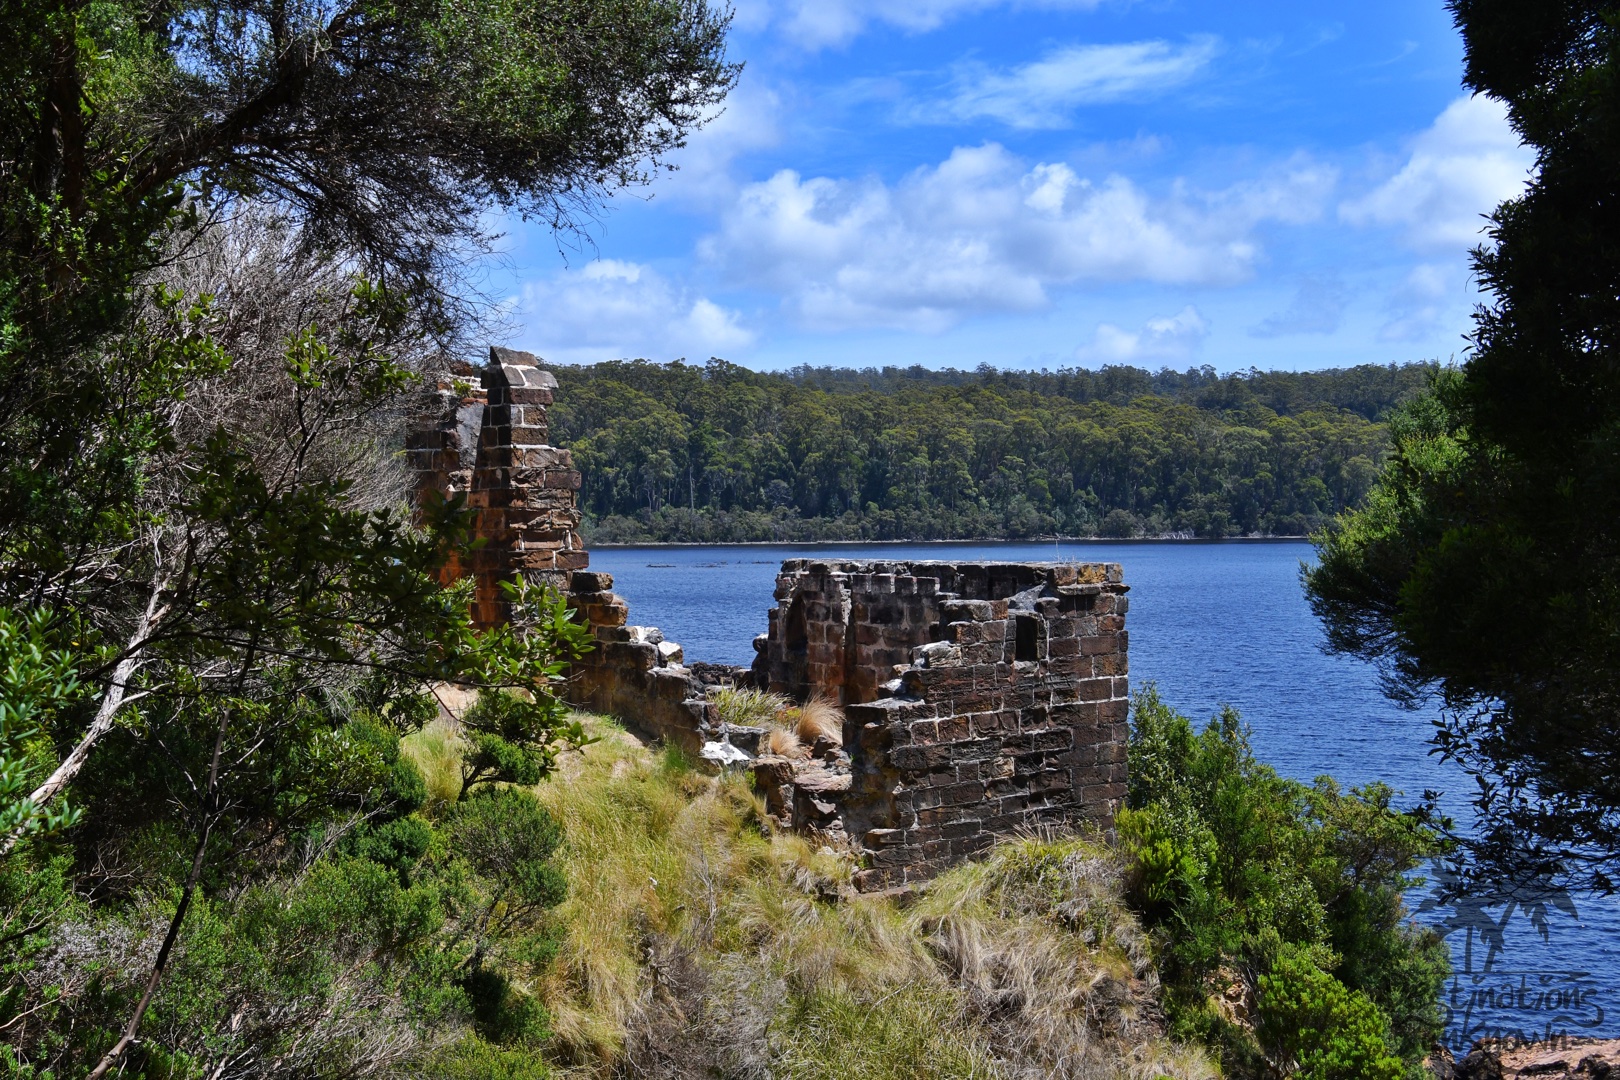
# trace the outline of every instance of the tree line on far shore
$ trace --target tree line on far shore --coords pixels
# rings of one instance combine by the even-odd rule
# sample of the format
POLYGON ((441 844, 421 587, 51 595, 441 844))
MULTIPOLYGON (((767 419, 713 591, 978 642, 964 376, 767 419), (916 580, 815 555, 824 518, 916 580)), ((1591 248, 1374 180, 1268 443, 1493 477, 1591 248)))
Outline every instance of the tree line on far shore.
POLYGON ((802 366, 783 373, 759 373, 715 358, 703 365, 630 360, 556 369, 561 389, 551 416, 553 442, 570 447, 585 477, 581 500, 594 542, 1022 538, 1045 536, 1304 536, 1338 514, 1361 505, 1377 478, 1389 439, 1384 420, 1392 408, 1422 392, 1438 370, 1437 364, 1371 365, 1312 372, 1216 372, 1209 367, 1154 372, 1129 366, 1030 372, 883 367, 860 369, 802 366))

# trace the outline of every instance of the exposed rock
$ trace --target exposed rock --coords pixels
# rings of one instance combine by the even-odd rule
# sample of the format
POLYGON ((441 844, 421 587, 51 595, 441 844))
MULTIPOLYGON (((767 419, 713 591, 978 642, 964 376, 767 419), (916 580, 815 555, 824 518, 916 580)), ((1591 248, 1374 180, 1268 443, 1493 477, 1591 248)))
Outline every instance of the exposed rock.
POLYGON ((1510 1040, 1481 1040, 1454 1068, 1453 1077, 1460 1080, 1620 1080, 1620 1040, 1594 1040, 1556 1037, 1549 1041, 1525 1044, 1510 1040))
POLYGON ((729 723, 721 723, 719 731, 720 740, 729 742, 753 756, 759 756, 764 739, 767 733, 765 728, 754 726, 736 725, 729 723))
POLYGON ((741 765, 752 760, 751 755, 727 741, 712 741, 704 744, 698 753, 701 758, 719 764, 723 767, 729 767, 741 765))

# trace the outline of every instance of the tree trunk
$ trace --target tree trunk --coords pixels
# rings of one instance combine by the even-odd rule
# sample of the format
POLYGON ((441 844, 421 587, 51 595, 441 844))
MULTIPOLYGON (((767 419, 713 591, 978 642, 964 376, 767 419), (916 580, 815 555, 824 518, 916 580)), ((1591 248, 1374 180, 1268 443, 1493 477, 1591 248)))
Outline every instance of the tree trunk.
MULTIPOLYGON (((60 794, 82 768, 96 744, 111 729, 114 718, 126 699, 128 683, 141 662, 141 653, 152 626, 158 617, 158 602, 162 588, 155 585, 148 605, 126 645, 125 655, 114 668, 110 683, 93 720, 78 744, 50 776, 30 794, 29 799, 36 806, 46 805, 60 794)), ((8 855, 21 838, 21 832, 14 832, 0 843, 0 857, 8 855)))

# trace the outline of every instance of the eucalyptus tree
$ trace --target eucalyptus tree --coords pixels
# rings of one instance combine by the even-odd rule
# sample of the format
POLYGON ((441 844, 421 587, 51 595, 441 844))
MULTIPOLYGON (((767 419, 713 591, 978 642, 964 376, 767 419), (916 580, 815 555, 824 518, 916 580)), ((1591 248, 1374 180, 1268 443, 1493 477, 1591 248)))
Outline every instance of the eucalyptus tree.
MULTIPOLYGON (((231 499, 302 497, 353 512, 352 474, 308 468, 310 447, 333 444, 333 428, 403 390, 414 359, 456 343, 474 311, 461 274, 484 243, 488 211, 540 217, 559 232, 579 227, 613 189, 644 181, 722 99, 738 72, 723 56, 728 15, 697 0, 477 0, 453 3, 107 0, 22 0, 0 16, 9 46, 0 67, 0 439, 0 599, 85 620, 100 648, 78 670, 105 689, 87 744, 116 711, 142 651, 181 632, 183 608, 237 621, 234 645, 244 647, 259 616, 230 595, 202 597, 202 521, 227 509, 259 521, 231 499), (325 308, 303 307, 260 322, 287 337, 255 345, 284 371, 277 386, 257 386, 296 414, 301 430, 279 429, 280 441, 248 438, 267 416, 259 400, 200 427, 192 399, 242 391, 247 362, 230 339, 256 298, 239 287, 225 297, 173 289, 173 261, 254 206, 274 208, 281 273, 324 272, 325 308), (240 482, 227 496, 213 490, 233 477, 240 482)), ((221 558, 253 530, 216 520, 209 549, 221 558)), ((389 530, 373 522, 340 542, 388 547, 389 530)), ((316 515, 297 527, 318 530, 335 524, 316 515)), ((66 775, 35 793, 52 798, 66 775)))

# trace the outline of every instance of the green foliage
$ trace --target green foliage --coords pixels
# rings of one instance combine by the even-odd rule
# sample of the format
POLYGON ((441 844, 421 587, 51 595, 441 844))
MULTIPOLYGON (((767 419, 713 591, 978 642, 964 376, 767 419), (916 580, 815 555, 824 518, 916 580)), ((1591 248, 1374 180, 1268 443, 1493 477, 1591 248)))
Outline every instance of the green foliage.
MULTIPOLYGON (((310 785, 335 790, 324 821, 306 830, 292 861, 253 865, 253 880, 198 901, 187 920, 183 946, 146 1015, 143 1049, 130 1061, 134 1075, 159 1076, 172 1066, 183 1076, 225 1058, 262 1058, 320 1075, 343 1075, 356 1068, 386 1067, 407 1075, 424 1066, 443 1033, 463 1033, 470 1049, 444 1059, 504 1060, 508 1046, 532 1056, 549 1032, 547 1012, 528 988, 557 952, 557 931, 547 915, 567 894, 555 860, 562 831, 530 791, 487 788, 435 820, 401 797, 399 738, 384 746, 383 729, 362 717, 344 727, 357 752, 335 771, 309 777, 310 785), (359 821, 341 811, 351 797, 376 809, 359 821)), ((15 858, 0 864, 0 903, 10 919, 33 917, 35 924, 2 970, 10 988, 0 1007, 23 1068, 52 1068, 60 1075, 92 1064, 124 1021, 146 975, 146 953, 126 946, 162 930, 182 867, 160 860, 125 864, 132 878, 122 902, 85 905, 66 892, 66 859, 42 862, 35 856, 32 872, 15 858)), ((147 850, 162 851, 167 841, 155 825, 147 834, 147 850)))
POLYGON ((0 607, 0 837, 17 838, 61 829, 77 822, 80 812, 63 802, 39 806, 28 796, 55 761, 47 736, 55 713, 83 695, 74 654, 63 647, 49 611, 38 609, 20 614, 0 607))
POLYGON ((557 370, 562 388, 550 417, 554 438, 572 449, 585 477, 581 498, 597 539, 702 541, 1014 537, 1054 533, 1120 536, 1177 533, 1216 537, 1244 533, 1303 535, 1337 512, 1360 503, 1374 479, 1386 439, 1381 419, 1399 399, 1422 388, 1429 366, 1365 367, 1322 373, 1251 373, 1221 377, 1209 369, 1154 374, 1131 368, 1045 372, 799 369, 787 374, 759 374, 713 359, 705 367, 632 361, 557 370))
POLYGON ((1504 103, 1513 128, 1537 155, 1527 188, 1491 214, 1487 240, 1473 255, 1475 273, 1491 300, 1476 313, 1473 346, 1462 369, 1440 375, 1427 397, 1406 410, 1374 496, 1317 538, 1321 563, 1305 576, 1312 602, 1336 648, 1382 663, 1392 691, 1406 699, 1435 694, 1445 709, 1435 747, 1474 776, 1477 828, 1459 840, 1474 858, 1457 886, 1488 894, 1569 886, 1611 890, 1620 860, 1620 544, 1620 394, 1615 281, 1620 255, 1609 240, 1620 227, 1620 67, 1620 13, 1609 3, 1531 5, 1489 0, 1453 0, 1449 5, 1466 47, 1465 84, 1504 103))
MULTIPOLYGON (((539 782, 551 766, 557 747, 557 726, 567 709, 551 695, 535 700, 507 692, 494 691, 481 694, 461 720, 469 747, 462 760, 460 798, 465 799, 478 786, 498 783, 531 786, 539 782)), ((575 738, 572 744, 578 745, 581 736, 575 738)))
POLYGON ((475 1036, 459 1040, 450 1050, 443 1052, 425 1065, 420 1074, 430 1080, 546 1080, 554 1074, 541 1056, 528 1047, 513 1048, 495 1045, 475 1036))
POLYGON ((1366 995, 1352 990, 1322 970, 1303 951, 1289 949, 1278 958, 1269 973, 1259 976, 1259 1022, 1257 1035, 1279 1072, 1305 1080, 1404 1080, 1409 1074, 1407 1065, 1391 1053, 1385 1037, 1386 1018, 1366 995))
POLYGON ((583 740, 554 694, 563 666, 586 642, 555 596, 520 596, 518 624, 485 634, 470 623, 468 585, 443 587, 445 565, 469 543, 466 507, 449 503, 412 515, 392 456, 423 358, 458 349, 475 316, 458 289, 467 256, 487 248, 483 216, 493 205, 567 228, 616 188, 640 181, 722 98, 738 71, 723 58, 728 17, 698 0, 416 0, 322 4, 20 0, 0 19, 0 633, 0 1026, 10 1075, 333 1076, 409 1071, 432 1045, 480 1024, 491 1039, 537 1040, 545 1027, 526 990, 556 950, 545 913, 563 894, 549 860, 559 837, 528 793, 476 796, 445 819, 400 742, 434 717, 424 691, 447 681, 505 695, 482 745, 493 762, 476 782, 544 777, 558 748, 583 740), (138 1038, 99 1063, 126 1027, 138 1038), (490 815, 498 809, 515 831, 497 836, 490 815))
POLYGON ((1132 862, 1131 898, 1156 936, 1173 1030, 1218 1044, 1233 1075, 1256 1075, 1262 1057, 1289 1075, 1331 1077, 1406 1075, 1427 1054, 1443 1027, 1439 995, 1449 968, 1444 944, 1434 933, 1412 926, 1401 898, 1420 862, 1444 848, 1421 814, 1396 812, 1384 784, 1345 792, 1327 777, 1310 786, 1284 779, 1253 758, 1241 719, 1228 708, 1200 732, 1148 688, 1134 702, 1127 808, 1118 815, 1120 839, 1132 862), (1213 1002, 1230 984, 1255 1003, 1258 1045, 1213 1002))
POLYGON ((564 881, 550 861, 562 840, 560 828, 548 812, 527 792, 511 788, 481 790, 476 797, 459 804, 449 824, 450 834, 457 856, 466 860, 480 875, 502 883, 491 904, 503 908, 502 919, 519 920, 560 902, 565 892, 564 881))
POLYGON ((741 726, 768 726, 775 723, 780 713, 790 705, 789 700, 781 695, 753 688, 724 686, 712 692, 711 698, 721 722, 741 726))

